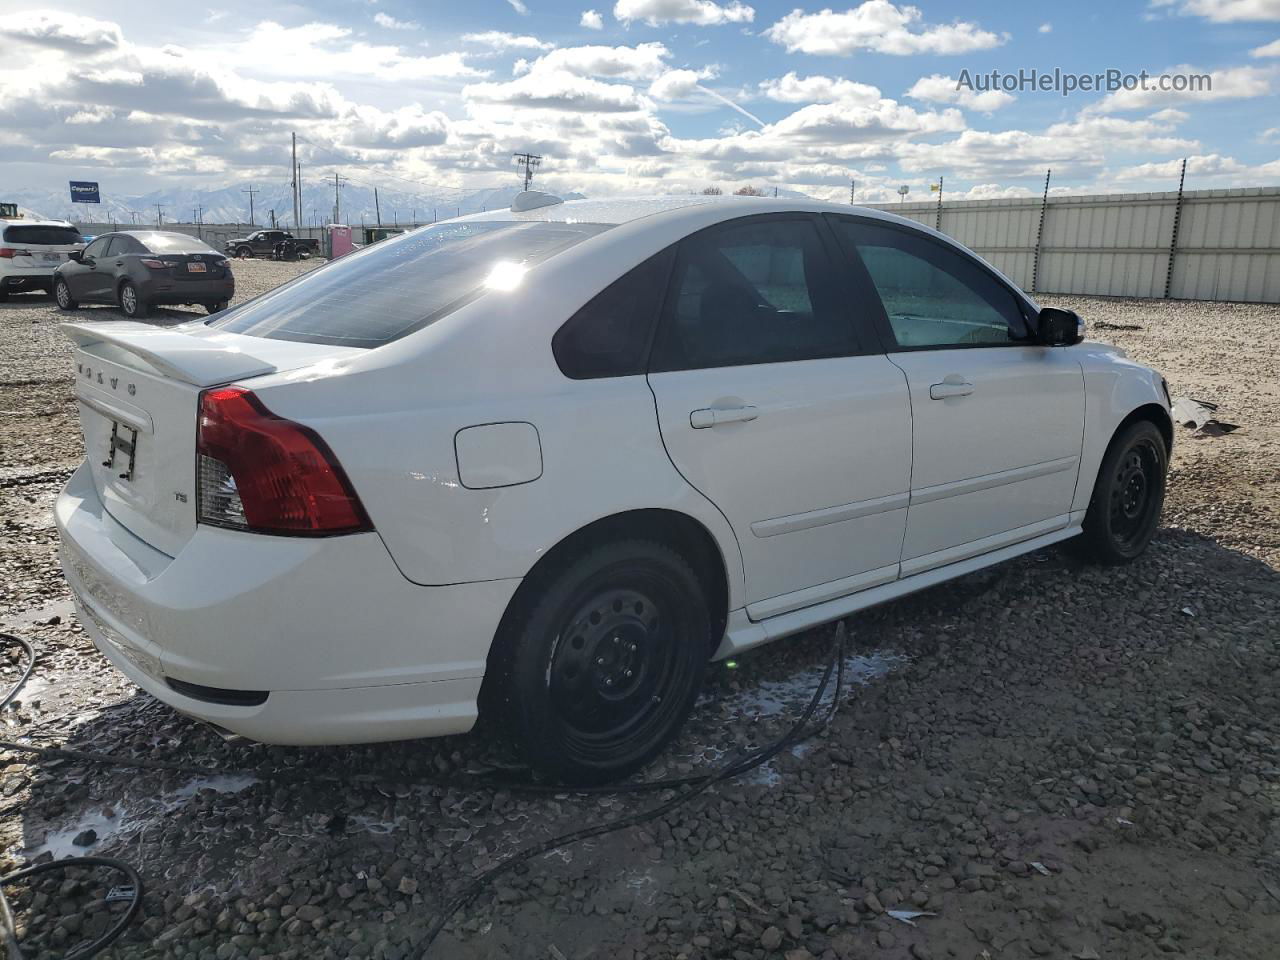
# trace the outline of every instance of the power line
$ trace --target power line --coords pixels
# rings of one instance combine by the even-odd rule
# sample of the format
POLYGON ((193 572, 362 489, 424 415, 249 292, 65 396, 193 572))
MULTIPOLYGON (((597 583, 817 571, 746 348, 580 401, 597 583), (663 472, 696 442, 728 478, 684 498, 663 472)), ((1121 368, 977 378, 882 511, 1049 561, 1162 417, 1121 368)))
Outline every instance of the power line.
POLYGON ((523 168, 523 189, 527 192, 533 179, 535 170, 539 167, 543 158, 539 155, 535 155, 526 152, 524 153, 514 153, 518 166, 523 168))
POLYGON ((256 194, 261 191, 252 184, 247 188, 240 191, 249 195, 249 224, 252 225, 255 223, 254 214, 254 199, 256 194))

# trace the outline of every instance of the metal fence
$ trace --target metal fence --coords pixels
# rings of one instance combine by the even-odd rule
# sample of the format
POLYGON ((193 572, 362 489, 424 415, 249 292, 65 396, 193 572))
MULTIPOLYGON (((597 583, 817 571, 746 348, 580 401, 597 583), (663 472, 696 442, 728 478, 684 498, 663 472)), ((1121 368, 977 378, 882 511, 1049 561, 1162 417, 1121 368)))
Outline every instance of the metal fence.
POLYGON ((1280 303, 1280 187, 1176 192, 962 201, 870 205, 934 227, 976 251, 1028 292, 1280 303))

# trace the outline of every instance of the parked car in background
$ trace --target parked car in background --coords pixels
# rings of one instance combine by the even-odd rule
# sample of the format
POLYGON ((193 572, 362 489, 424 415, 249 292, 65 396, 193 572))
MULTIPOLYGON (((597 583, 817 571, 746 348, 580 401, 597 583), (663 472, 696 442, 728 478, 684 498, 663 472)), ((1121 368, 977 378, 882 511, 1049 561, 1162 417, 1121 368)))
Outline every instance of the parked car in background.
POLYGON ((269 256, 279 259, 293 259, 315 255, 319 253, 319 241, 315 239, 299 238, 287 231, 271 229, 257 231, 244 238, 231 239, 225 242, 224 249, 229 255, 242 258, 251 256, 258 257, 269 256))
POLYGON ((203 305, 210 314, 223 310, 234 295, 234 278, 227 258, 199 239, 182 233, 159 231, 122 231, 99 235, 86 248, 77 251, 53 273, 53 292, 59 308, 69 311, 88 303, 116 305, 131 319, 145 318, 153 305, 203 305))
MULTIPOLYGON (((1135 560, 1151 540, 1161 511, 1173 428, 1162 376, 1105 344, 1082 342, 1083 324, 1072 311, 1039 307, 1004 276, 946 235, 885 212, 813 201, 695 196, 571 202, 522 193, 513 208, 460 218, 374 243, 212 319, 158 332, 125 323, 70 324, 87 457, 55 504, 63 564, 85 630, 120 671, 159 699, 232 732, 274 744, 341 743, 453 734, 471 729, 480 708, 498 717, 537 770, 572 781, 621 777, 655 756, 693 707, 707 663, 1072 537, 1084 556, 1109 565, 1135 560)), ((1050 577, 1043 591, 1071 589, 1050 577)))
POLYGON ((79 230, 67 221, 0 220, 0 301, 7 299, 10 293, 33 291, 52 292, 53 276, 57 267, 66 262, 70 254, 83 248, 83 241, 79 230))

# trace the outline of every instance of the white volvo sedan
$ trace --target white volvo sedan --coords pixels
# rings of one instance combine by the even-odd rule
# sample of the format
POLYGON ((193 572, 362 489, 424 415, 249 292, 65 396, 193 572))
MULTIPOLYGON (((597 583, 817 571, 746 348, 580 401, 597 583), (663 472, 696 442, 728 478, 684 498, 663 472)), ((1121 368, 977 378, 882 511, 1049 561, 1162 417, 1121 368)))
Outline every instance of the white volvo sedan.
POLYGON ((625 775, 654 756, 691 710, 706 663, 1070 537, 1098 562, 1127 562, 1145 550, 1161 511, 1172 431, 1167 390, 1159 374, 1083 337, 1076 314, 1038 306, 975 255, 939 233, 883 212, 804 201, 695 197, 566 202, 536 192, 501 210, 426 227, 344 257, 223 314, 165 330, 134 322, 68 323, 87 458, 56 503, 64 566, 84 627, 104 654, 137 685, 181 711, 248 738, 279 744, 337 744, 467 732, 482 708, 499 716, 534 768, 569 781, 597 781, 625 775))

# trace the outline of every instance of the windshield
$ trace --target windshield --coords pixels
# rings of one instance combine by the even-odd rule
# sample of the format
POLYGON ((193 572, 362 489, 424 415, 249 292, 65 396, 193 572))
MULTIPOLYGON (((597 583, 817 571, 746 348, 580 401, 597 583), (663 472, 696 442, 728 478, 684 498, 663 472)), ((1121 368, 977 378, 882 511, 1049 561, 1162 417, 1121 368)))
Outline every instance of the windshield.
POLYGON ((217 251, 202 240, 194 237, 180 234, 158 232, 133 235, 152 253, 216 253, 217 251))
POLYGON ((481 221, 437 224, 377 243, 350 254, 229 312, 210 325, 231 332, 274 339, 373 348, 389 342, 440 319, 494 287, 509 288, 518 283, 523 270, 610 228, 609 224, 481 221))
POLYGON ((18 225, 6 227, 3 232, 3 242, 16 244, 57 245, 76 244, 82 242, 82 237, 76 228, 68 226, 44 225, 18 225))

